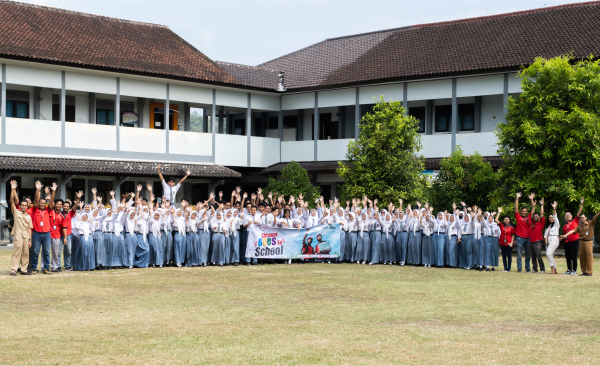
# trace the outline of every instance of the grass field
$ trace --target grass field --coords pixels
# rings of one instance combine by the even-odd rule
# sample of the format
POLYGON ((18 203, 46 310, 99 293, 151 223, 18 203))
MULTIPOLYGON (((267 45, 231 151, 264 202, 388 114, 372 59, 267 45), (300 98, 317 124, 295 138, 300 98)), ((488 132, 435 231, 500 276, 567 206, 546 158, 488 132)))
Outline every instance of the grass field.
MULTIPOLYGON (((464 270, 386 266, 307 264, 228 267, 143 269, 10 277, 8 267, 11 251, 0 251, 0 364, 40 364, 49 365, 82 364, 114 365, 127 364, 499 364, 598 364, 600 360, 600 276, 593 277, 469 271, 464 270)), ((565 271, 563 258, 558 258, 559 271, 565 271)))

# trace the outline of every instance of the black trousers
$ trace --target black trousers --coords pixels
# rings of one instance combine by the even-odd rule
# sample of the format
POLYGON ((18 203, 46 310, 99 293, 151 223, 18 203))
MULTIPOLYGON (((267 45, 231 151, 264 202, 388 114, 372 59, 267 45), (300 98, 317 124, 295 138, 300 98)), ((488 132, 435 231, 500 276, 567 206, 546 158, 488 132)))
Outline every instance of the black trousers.
POLYGON ((569 271, 577 271, 577 263, 579 244, 579 239, 576 240, 571 242, 565 243, 565 254, 567 265, 569 271))
POLYGON ((533 270, 537 270, 538 268, 538 261, 539 263, 540 271, 545 271, 545 267, 542 256, 541 255, 541 251, 543 244, 542 240, 530 243, 530 248, 532 260, 532 264, 533 270))
POLYGON ((500 247, 502 255, 503 260, 504 270, 509 271, 511 270, 512 260, 512 247, 508 246, 505 246, 501 245, 500 247))

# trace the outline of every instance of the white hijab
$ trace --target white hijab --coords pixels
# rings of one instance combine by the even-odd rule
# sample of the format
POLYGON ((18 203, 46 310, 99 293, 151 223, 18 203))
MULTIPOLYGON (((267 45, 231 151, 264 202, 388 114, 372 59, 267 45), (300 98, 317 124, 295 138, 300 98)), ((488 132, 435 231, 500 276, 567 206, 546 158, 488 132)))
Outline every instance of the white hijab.
POLYGON ((87 241, 91 232, 91 228, 89 222, 88 223, 89 217, 88 213, 82 213, 79 218, 79 220, 77 226, 80 233, 83 232, 84 237, 86 241, 87 241), (85 216, 85 221, 84 219, 85 216))
POLYGON ((136 218, 135 215, 135 211, 134 209, 130 209, 127 213, 126 226, 127 224, 127 232, 133 236, 135 236, 135 226, 136 226, 135 222, 136 218), (134 214, 134 218, 132 220, 131 217, 132 212, 134 214))
POLYGON ((150 219, 150 231, 154 237, 155 238, 160 238, 161 236, 161 226, 163 221, 162 216, 162 215, 159 211, 155 211, 150 219), (155 219, 155 215, 159 215, 159 219, 155 219))
POLYGON ((174 219, 177 224, 178 232, 185 237, 186 235, 186 224, 183 210, 181 209, 177 209, 175 215, 175 219, 174 219), (180 211, 182 215, 180 217, 179 215, 180 211))

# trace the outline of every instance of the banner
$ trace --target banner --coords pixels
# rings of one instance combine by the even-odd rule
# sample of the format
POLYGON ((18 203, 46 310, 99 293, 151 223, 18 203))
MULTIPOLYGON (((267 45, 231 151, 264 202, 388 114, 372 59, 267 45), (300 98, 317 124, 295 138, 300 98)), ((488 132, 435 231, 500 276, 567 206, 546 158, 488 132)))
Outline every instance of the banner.
POLYGON ((295 229, 277 228, 264 225, 250 225, 248 232, 248 238, 245 257, 254 258, 272 258, 286 259, 309 258, 338 258, 340 249, 340 224, 333 224, 331 225, 320 225, 305 229, 295 229))

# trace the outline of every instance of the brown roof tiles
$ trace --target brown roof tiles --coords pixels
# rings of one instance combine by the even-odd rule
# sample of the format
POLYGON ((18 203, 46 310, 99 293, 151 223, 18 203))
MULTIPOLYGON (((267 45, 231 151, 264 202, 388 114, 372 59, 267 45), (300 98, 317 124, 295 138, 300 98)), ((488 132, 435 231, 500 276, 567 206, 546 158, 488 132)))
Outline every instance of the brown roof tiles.
POLYGON ((203 54, 165 26, 124 20, 29 4, 0 0, 0 18, 2 22, 0 29, 0 56, 28 59, 124 72, 128 72, 201 81, 220 84, 234 84, 239 85, 238 81, 203 54))

